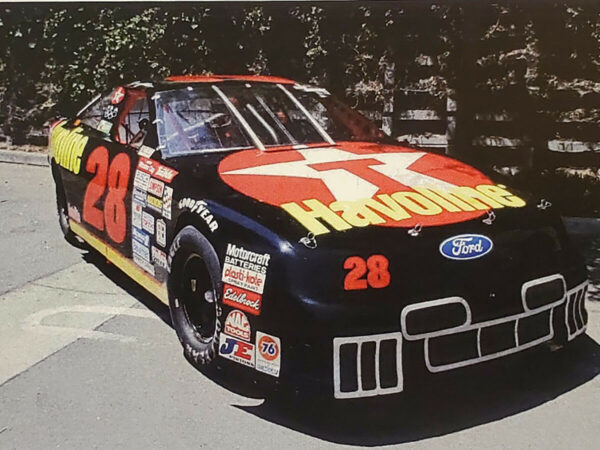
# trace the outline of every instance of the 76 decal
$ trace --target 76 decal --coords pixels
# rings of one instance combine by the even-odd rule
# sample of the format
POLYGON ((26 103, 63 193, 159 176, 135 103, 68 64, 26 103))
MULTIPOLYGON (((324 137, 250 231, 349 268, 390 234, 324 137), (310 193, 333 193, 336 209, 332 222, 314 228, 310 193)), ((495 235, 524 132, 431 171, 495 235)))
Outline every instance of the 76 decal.
POLYGON ((347 258, 344 263, 344 269, 349 270, 344 279, 344 290, 363 290, 369 287, 378 289, 387 287, 390 283, 391 277, 389 270, 389 263, 387 258, 382 255, 376 254, 370 256, 366 261, 362 258, 358 256, 352 256, 347 258))

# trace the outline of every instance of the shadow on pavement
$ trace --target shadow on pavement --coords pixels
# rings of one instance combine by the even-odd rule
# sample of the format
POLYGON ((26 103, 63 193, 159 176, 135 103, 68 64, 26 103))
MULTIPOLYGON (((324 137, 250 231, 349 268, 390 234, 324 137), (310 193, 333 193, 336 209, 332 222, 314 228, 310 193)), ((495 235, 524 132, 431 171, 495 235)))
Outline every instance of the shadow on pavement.
POLYGON ((98 252, 92 250, 82 253, 82 259, 86 262, 93 265, 99 270, 109 279, 136 299, 159 317, 163 322, 172 327, 170 315, 168 307, 138 284, 131 279, 119 269, 108 261, 98 252))
POLYGON ((363 399, 352 403, 314 400, 291 402, 267 400, 260 406, 239 408, 266 420, 324 440, 345 444, 369 446, 412 442, 458 431, 498 420, 533 408, 551 400, 591 380, 600 372, 600 345, 585 334, 561 350, 552 353, 544 348, 530 351, 516 356, 475 367, 432 377, 428 384, 411 393, 401 394, 392 398, 363 399))
MULTIPOLYGON (((600 344, 584 334, 559 351, 550 352, 546 346, 480 365, 429 376, 416 389, 394 396, 336 402, 324 397, 293 398, 289 396, 270 395, 260 406, 233 406, 262 419, 323 440, 337 443, 368 446, 413 442, 458 431, 491 422, 535 408, 595 378, 600 372, 600 344)), ((94 251, 83 255, 85 261, 94 265, 106 276, 151 310, 165 323, 172 327, 168 308, 94 251)), ((265 391, 231 372, 226 376, 219 366, 212 365, 200 371, 211 381, 235 393, 254 398, 262 398, 265 391)), ((596 277, 600 278, 600 236, 592 238, 597 245, 590 248, 590 237, 581 242, 589 265, 593 263, 596 277)))

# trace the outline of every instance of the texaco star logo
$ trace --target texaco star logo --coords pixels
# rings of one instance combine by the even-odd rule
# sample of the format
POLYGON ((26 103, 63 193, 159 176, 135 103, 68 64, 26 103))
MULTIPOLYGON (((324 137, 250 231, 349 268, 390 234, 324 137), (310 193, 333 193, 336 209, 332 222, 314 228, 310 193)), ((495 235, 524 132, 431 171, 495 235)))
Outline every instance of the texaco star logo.
POLYGON ((113 94, 111 101, 112 104, 115 105, 119 104, 124 99, 125 95, 125 89, 122 87, 118 87, 113 94))
POLYGON ((494 200, 486 201, 487 197, 474 189, 482 185, 497 189, 488 178, 475 169, 457 161, 434 154, 395 147, 386 147, 370 144, 345 143, 335 147, 313 148, 285 151, 262 152, 251 150, 234 153, 223 159, 219 166, 220 177, 232 188, 262 202, 282 207, 313 232, 327 232, 313 220, 319 221, 325 228, 345 229, 344 221, 351 227, 371 225, 410 227, 417 225, 440 225, 468 220, 483 215, 489 208, 503 205, 494 200), (467 198, 466 202, 452 193, 466 193, 465 188, 472 195, 479 196, 480 200, 467 198), (342 221, 338 220, 329 213, 335 213, 342 221))

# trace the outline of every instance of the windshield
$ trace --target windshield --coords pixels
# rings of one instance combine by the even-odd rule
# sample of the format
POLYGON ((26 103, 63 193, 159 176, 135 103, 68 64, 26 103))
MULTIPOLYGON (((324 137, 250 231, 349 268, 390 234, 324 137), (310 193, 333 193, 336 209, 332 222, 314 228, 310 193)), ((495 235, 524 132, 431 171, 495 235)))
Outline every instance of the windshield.
POLYGON ((375 124, 335 99, 326 90, 299 85, 287 86, 275 84, 256 83, 234 84, 219 83, 192 86, 159 92, 153 97, 156 105, 157 127, 160 149, 165 157, 212 151, 221 151, 255 147, 263 150, 268 147, 279 146, 319 144, 334 144, 336 140, 363 140, 372 141, 381 137, 381 133, 375 124))

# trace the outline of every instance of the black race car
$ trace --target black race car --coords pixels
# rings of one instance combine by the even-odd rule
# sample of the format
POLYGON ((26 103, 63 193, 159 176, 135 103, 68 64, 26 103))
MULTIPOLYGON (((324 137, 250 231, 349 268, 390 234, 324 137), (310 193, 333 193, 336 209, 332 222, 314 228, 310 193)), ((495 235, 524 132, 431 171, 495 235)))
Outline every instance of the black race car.
POLYGON ((330 95, 326 90, 280 78, 253 76, 182 76, 151 83, 135 82, 96 98, 74 118, 53 122, 50 133, 51 164, 62 231, 69 242, 93 247, 167 305, 185 354, 195 365, 216 364, 227 370, 237 370, 257 382, 324 389, 336 399, 377 396, 398 393, 411 387, 411 372, 434 374, 498 358, 547 342, 566 343, 586 330, 586 269, 549 202, 517 191, 463 163, 441 155, 388 143, 377 126, 330 95))

